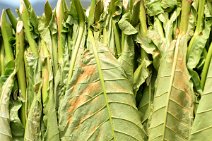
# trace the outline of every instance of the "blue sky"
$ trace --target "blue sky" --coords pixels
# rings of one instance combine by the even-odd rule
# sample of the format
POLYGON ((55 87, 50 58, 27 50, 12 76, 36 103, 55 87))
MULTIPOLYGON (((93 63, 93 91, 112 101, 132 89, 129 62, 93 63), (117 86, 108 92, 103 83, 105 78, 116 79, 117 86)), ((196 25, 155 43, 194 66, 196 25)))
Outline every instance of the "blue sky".
MULTIPOLYGON (((1 3, 10 4, 8 5, 15 6, 19 6, 20 4, 20 0, 0 0, 1 3)), ((28 0, 32 3, 31 4, 38 2, 44 3, 46 0, 28 0)), ((85 2, 89 2, 90 0, 80 0, 83 2, 84 1, 85 2)), ((53 1, 51 0, 50 0, 48 1, 53 1)))
MULTIPOLYGON (((2 4, 3 3, 8 4, 14 6, 19 6, 20 4, 20 0, 0 0, 2 4)), ((31 3, 35 3, 37 1, 38 3, 38 0, 30 0, 31 3)), ((42 0, 44 1, 46 0, 42 0)), ((51 1, 52 0, 50 0, 50 1, 51 1)))

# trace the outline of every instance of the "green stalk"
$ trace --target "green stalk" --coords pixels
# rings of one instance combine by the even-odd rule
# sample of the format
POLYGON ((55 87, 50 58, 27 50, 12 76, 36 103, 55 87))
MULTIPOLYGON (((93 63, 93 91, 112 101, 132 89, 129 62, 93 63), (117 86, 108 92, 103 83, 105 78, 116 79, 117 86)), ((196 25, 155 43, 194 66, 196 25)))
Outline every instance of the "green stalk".
MULTIPOLYGON (((107 27, 108 22, 107 24, 106 22, 106 26, 105 24, 106 27, 103 28, 103 42, 104 44, 108 44, 108 38, 109 34, 108 36, 109 33, 107 27)), ((109 16, 107 16, 106 21, 109 21, 109 16)))
POLYGON ((139 17, 141 26, 140 24, 140 30, 143 35, 146 35, 147 33, 147 25, 146 14, 144 5, 144 1, 142 0, 141 0, 140 7, 140 12, 139 17))
POLYGON ((63 1, 65 0, 58 0, 56 10, 56 19, 58 31, 58 62, 61 66, 63 63, 63 54, 64 50, 63 49, 65 45, 63 38, 65 38, 62 36, 64 36, 62 32, 63 27, 64 15, 64 8, 63 1))
POLYGON ((11 23, 14 30, 16 30, 17 23, 17 19, 16 18, 10 9, 6 9, 6 12, 11 23))
MULTIPOLYGON (((20 90, 21 90, 21 94, 24 100, 26 101, 26 82, 25 73, 24 56, 24 38, 23 23, 22 21, 18 21, 17 25, 16 34, 16 48, 17 70, 18 85, 20 90)), ((26 106, 25 102, 24 102, 21 108, 21 120, 25 128, 27 116, 26 115, 26 106)))
POLYGON ((49 58, 47 58, 48 54, 48 51, 45 45, 44 41, 40 41, 42 42, 41 45, 41 55, 43 59, 44 57, 44 62, 42 62, 42 100, 45 105, 47 102, 48 95, 49 83, 49 72, 48 68, 49 58))
POLYGON ((0 76, 4 74, 4 49, 3 40, 0 45, 0 76))
POLYGON ((202 31, 202 27, 204 15, 204 10, 205 0, 199 0, 198 5, 199 3, 198 8, 198 13, 197 24, 194 35, 191 40, 189 44, 188 51, 189 53, 193 44, 196 39, 197 35, 201 33, 202 31))
POLYGON ((9 23, 8 23, 5 10, 2 11, 1 20, 1 28, 2 36, 4 44, 5 55, 6 63, 14 60, 14 58, 13 51, 11 46, 10 41, 13 36, 12 33, 12 29, 9 23))
POLYGON ((129 10, 132 11, 133 7, 134 0, 129 0, 129 10))
POLYGON ((120 38, 116 23, 114 20, 111 20, 114 33, 115 43, 117 55, 119 57, 121 55, 121 51, 120 38))
POLYGON ((52 35, 52 46, 53 60, 53 68, 54 76, 56 76, 56 73, 58 69, 58 58, 57 60, 58 56, 57 52, 58 54, 57 49, 57 35, 52 35))
POLYGON ((95 12, 96 0, 91 0, 90 11, 89 12, 88 21, 88 25, 91 26, 94 22, 94 16, 95 12))
POLYGON ((204 89, 204 87, 207 75, 209 66, 212 58, 212 42, 211 42, 208 53, 207 54, 205 62, 201 75, 201 88, 204 89))
POLYGON ((29 14, 26 8, 23 3, 21 3, 20 12, 24 27, 25 34, 27 38, 30 48, 34 56, 36 57, 40 56, 38 54, 37 45, 34 39, 32 33, 31 35, 30 25, 29 27, 30 22, 29 24, 30 19, 29 18, 29 14))
POLYGON ((191 6, 191 2, 193 1, 186 0, 182 0, 182 10, 181 14, 180 29, 180 34, 183 35, 187 33, 189 18, 190 10, 191 6))
POLYGON ((157 18, 155 18, 155 22, 157 27, 158 33, 159 33, 161 38, 164 39, 165 37, 162 25, 159 19, 157 18))
POLYGON ((75 43, 73 52, 70 64, 70 68, 68 76, 68 81, 67 85, 69 83, 72 77, 75 64, 78 51, 79 50, 83 35, 85 28, 84 30, 85 26, 85 18, 83 10, 80 2, 78 1, 80 0, 73 0, 73 2, 76 8, 78 15, 79 19, 78 23, 79 21, 79 28, 78 37, 76 43, 75 43))
POLYGON ((126 34, 125 36, 123 32, 122 31, 121 42, 121 50, 123 51, 124 50, 125 38, 126 34))
MULTIPOLYGON (((140 32, 142 36, 146 36, 147 34, 147 25, 146 14, 143 0, 141 0, 140 5, 139 17, 140 23, 140 32)), ((148 54, 141 48, 141 61, 144 61, 144 58, 146 58, 148 54)))
POLYGON ((198 16, 197 23, 196 27, 195 34, 199 34, 202 30, 202 26, 204 17, 204 12, 205 0, 199 0, 198 5, 199 3, 198 10, 198 16))
POLYGON ((109 33, 106 29, 104 32, 104 43, 108 44, 111 48, 112 47, 108 41, 108 33, 111 34, 113 34, 114 38, 114 41, 111 42, 115 42, 114 45, 114 51, 117 53, 114 53, 118 56, 116 57, 120 57, 122 51, 121 47, 121 43, 119 34, 116 23, 113 19, 112 16, 115 13, 116 9, 116 5, 115 7, 116 3, 120 0, 111 0, 109 4, 109 14, 108 18, 109 20, 107 21, 112 22, 109 25, 110 28, 111 26, 111 33, 109 30, 109 33))
POLYGON ((30 4, 29 0, 23 0, 24 4, 26 5, 27 9, 29 9, 31 4, 30 4))

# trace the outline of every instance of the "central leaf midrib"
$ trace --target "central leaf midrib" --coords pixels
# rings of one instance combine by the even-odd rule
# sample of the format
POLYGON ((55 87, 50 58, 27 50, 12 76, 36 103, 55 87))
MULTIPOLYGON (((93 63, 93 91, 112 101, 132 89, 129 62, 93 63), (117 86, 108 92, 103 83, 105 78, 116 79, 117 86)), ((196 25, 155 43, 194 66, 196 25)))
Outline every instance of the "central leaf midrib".
POLYGON ((89 28, 88 35, 90 37, 92 45, 92 47, 95 59, 98 71, 101 85, 104 95, 107 109, 109 117, 109 120, 111 125, 113 138, 114 138, 114 141, 116 141, 114 126, 112 120, 112 116, 111 111, 109 105, 107 94, 105 85, 103 73, 101 69, 101 66, 100 61, 98 55, 98 53, 96 49, 96 44, 93 36, 91 31, 90 30, 89 28))
POLYGON ((172 86, 174 79, 176 66, 177 62, 178 53, 179 47, 178 49, 180 39, 182 38, 180 37, 175 44, 176 49, 175 47, 174 50, 174 61, 172 67, 171 77, 171 81, 170 84, 171 84, 169 88, 167 93, 168 93, 167 103, 165 113, 165 117, 163 131, 162 137, 163 141, 165 139, 166 125, 168 112, 166 111, 168 111, 169 103, 170 96, 171 94, 172 86))

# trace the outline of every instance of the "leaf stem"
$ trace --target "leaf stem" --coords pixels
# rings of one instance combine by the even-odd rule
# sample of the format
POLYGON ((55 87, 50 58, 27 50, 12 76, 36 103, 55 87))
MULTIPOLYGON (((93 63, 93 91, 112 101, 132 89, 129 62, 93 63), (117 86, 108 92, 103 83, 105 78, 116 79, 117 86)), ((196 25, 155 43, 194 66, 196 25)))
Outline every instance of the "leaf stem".
MULTIPOLYGON (((140 20, 140 32, 142 36, 146 36, 147 34, 147 25, 146 14, 144 5, 144 1, 142 0, 140 2, 139 20, 140 20)), ((142 60, 147 57, 147 53, 141 48, 141 60, 142 60)))
POLYGON ((6 59, 6 63, 14 60, 14 57, 12 47, 10 43, 11 38, 13 37, 12 33, 12 29, 9 23, 8 23, 5 10, 2 11, 1 22, 1 28, 2 36, 4 44, 5 55, 6 59))
POLYGON ((63 49, 65 44, 64 43, 62 35, 63 36, 64 36, 62 32, 63 27, 64 15, 64 11, 63 0, 58 0, 57 4, 56 13, 56 17, 58 32, 58 62, 59 64, 63 64, 63 49))
POLYGON ((145 36, 147 33, 147 25, 146 14, 144 5, 144 1, 142 0, 141 0, 140 5, 140 12, 139 16, 140 22, 141 26, 140 24, 140 29, 141 33, 145 36))
POLYGON ((17 20, 16 18, 10 9, 6 9, 6 12, 11 23, 14 30, 16 30, 17 20))
POLYGON ((181 15, 180 30, 180 34, 186 34, 188 27, 189 17, 191 5, 191 2, 193 1, 189 0, 182 0, 182 11, 181 15))
POLYGON ((3 40, 0 45, 0 76, 4 74, 4 64, 5 66, 4 61, 4 49, 3 40))
MULTIPOLYGON (((20 91, 21 89, 21 94, 24 100, 26 101, 26 82, 25 73, 24 56, 24 36, 23 27, 23 23, 22 21, 18 21, 17 25, 16 34, 16 55, 17 71, 18 84, 20 91)), ((26 105, 24 101, 23 104, 21 108, 21 120, 25 128, 26 122, 26 105)))
POLYGON ((197 23, 196 27, 195 34, 199 34, 202 30, 203 19, 204 17, 204 12, 205 0, 199 0, 198 3, 199 4, 198 9, 198 16, 197 23))
POLYGON ((121 54, 121 51, 120 38, 116 23, 114 20, 111 20, 114 33, 115 43, 117 54, 118 58, 121 54))
POLYGON ((207 54, 205 62, 201 75, 201 88, 204 89, 204 87, 207 75, 209 66, 210 66, 211 61, 212 57, 212 42, 211 42, 208 53, 207 54))

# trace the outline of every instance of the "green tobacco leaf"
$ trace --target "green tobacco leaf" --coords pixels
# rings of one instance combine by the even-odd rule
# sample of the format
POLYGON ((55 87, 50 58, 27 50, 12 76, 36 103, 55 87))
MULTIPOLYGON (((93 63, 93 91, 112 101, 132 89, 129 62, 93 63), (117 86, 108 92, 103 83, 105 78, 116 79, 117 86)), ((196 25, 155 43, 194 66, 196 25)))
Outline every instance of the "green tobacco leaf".
POLYGON ((37 47, 37 41, 36 43, 34 35, 35 33, 34 31, 33 33, 32 26, 29 21, 30 21, 30 14, 27 10, 27 9, 23 3, 21 3, 20 10, 20 15, 24 25, 24 29, 25 35, 29 44, 29 48, 30 47, 32 52, 35 57, 38 57, 39 55, 37 47))
POLYGON ((150 38, 144 37, 143 37, 139 34, 135 36, 135 41, 140 44, 141 44, 141 48, 147 52, 148 54, 152 54, 153 55, 156 51, 157 53, 157 48, 153 42, 152 42, 150 38))
POLYGON ((134 83, 133 81, 134 85, 134 90, 136 94, 139 88, 145 81, 150 75, 150 70, 147 68, 150 66, 151 62, 152 61, 150 61, 145 58, 142 60, 141 59, 141 63, 135 71, 134 74, 134 83))
POLYGON ((29 21, 28 21, 30 25, 29 24, 31 32, 32 33, 34 38, 37 38, 38 34, 39 34, 38 29, 38 18, 30 2, 28 1, 30 0, 21 0, 21 4, 22 2, 23 1, 26 7, 29 14, 29 21))
POLYGON ((202 52, 205 46, 210 34, 211 26, 211 22, 210 20, 207 22, 205 22, 205 29, 201 32, 203 33, 197 34, 195 34, 190 42, 188 50, 187 59, 187 65, 189 69, 191 69, 195 68, 198 64, 201 58, 202 52))
POLYGON ((164 12, 162 6, 162 4, 160 0, 154 0, 150 1, 152 0, 147 0, 146 2, 145 0, 146 11, 147 9, 147 14, 150 16, 154 16, 164 12))
POLYGON ((187 66, 191 75, 192 79, 192 80, 194 84, 195 89, 200 93, 201 93, 201 89, 202 89, 200 84, 200 80, 198 74, 192 69, 196 68, 199 63, 202 56, 202 54, 208 39, 210 34, 211 27, 211 23, 208 21, 206 22, 205 23, 205 29, 199 34, 194 34, 194 35, 191 40, 188 48, 187 59, 187 66))
POLYGON ((143 92, 142 94, 142 98, 139 104, 138 108, 140 112, 141 116, 141 120, 145 130, 146 130, 147 134, 149 134, 149 128, 151 120, 151 118, 153 107, 153 102, 154 96, 155 84, 156 76, 154 73, 151 77, 150 75, 151 82, 145 87, 143 92))
MULTIPOLYGON (((133 90, 123 70, 116 59, 111 53, 108 48, 99 43, 94 43, 94 39, 91 37, 91 42, 90 47, 93 47, 93 52, 88 50, 81 56, 80 65, 79 67, 75 69, 69 88, 64 96, 60 99, 61 103, 59 110, 59 115, 60 135, 62 141, 103 141, 107 140, 122 141, 141 141, 145 139, 145 135, 135 103, 135 97, 133 93, 133 90)), ((89 35, 92 36, 90 32, 89 35)))
POLYGON ((33 101, 30 108, 25 129, 25 133, 24 138, 25 141, 41 141, 41 120, 42 110, 41 95, 40 90, 41 92, 41 85, 39 84, 37 84, 38 91, 34 97, 33 101))
POLYGON ((29 49, 28 47, 28 50, 26 50, 24 55, 25 69, 27 87, 26 90, 27 91, 26 94, 26 108, 27 108, 26 110, 27 116, 30 109, 31 105, 35 95, 36 95, 35 85, 37 81, 37 78, 39 78, 40 72, 38 71, 39 69, 38 59, 33 56, 31 51, 29 49))
POLYGON ((138 32, 131 24, 128 20, 129 20, 128 17, 129 19, 129 15, 127 12, 125 15, 124 14, 122 18, 118 23, 119 27, 125 35, 132 35, 138 33, 138 32))
POLYGON ((1 124, 0 133, 0 139, 4 141, 12 141, 12 135, 10 125, 10 120, 9 109, 10 97, 14 83, 14 77, 16 73, 16 69, 15 71, 13 66, 13 72, 8 76, 1 89, 0 96, 0 126, 1 124))
POLYGON ((211 0, 207 0, 207 3, 205 7, 204 13, 206 18, 211 18, 212 16, 212 1, 211 0))
POLYGON ((168 9, 173 9, 176 5, 177 7, 177 0, 162 0, 161 3, 162 7, 165 9, 170 8, 168 9))
POLYGON ((121 66, 125 72, 129 81, 131 82, 129 83, 133 83, 134 63, 134 59, 135 53, 134 48, 134 44, 131 36, 126 36, 124 40, 124 48, 121 55, 118 59, 119 62, 121 66))
POLYGON ((212 45, 211 45, 210 57, 210 61, 207 75, 204 87, 203 93, 200 100, 196 114, 192 128, 190 141, 200 141, 198 140, 210 141, 211 139, 210 133, 212 132, 212 127, 211 129, 212 123, 212 121, 210 120, 212 116, 212 110, 211 101, 210 101, 212 97, 212 86, 211 88, 212 80, 212 63, 211 59, 212 53, 212 45))
POLYGON ((52 19, 52 9, 50 3, 47 1, 46 1, 44 9, 46 21, 46 25, 49 25, 52 19))
POLYGON ((201 83, 199 75, 196 71, 192 70, 189 70, 189 71, 191 78, 192 82, 193 80, 194 90, 200 94, 202 93, 201 83))
POLYGON ((21 100, 18 99, 16 100, 12 102, 11 101, 10 112, 10 124, 12 135, 13 140, 16 141, 23 141, 24 133, 24 127, 19 117, 19 112, 21 108, 22 105, 21 100))
MULTIPOLYGON (((41 34, 41 48, 42 68, 42 98, 43 110, 44 118, 43 116, 44 123, 46 127, 45 134, 46 135, 45 137, 47 141, 51 140, 52 141, 59 141, 59 132, 57 122, 56 103, 56 93, 54 93, 53 80, 53 73, 52 68, 53 56, 51 56, 52 52, 52 44, 50 32, 48 28, 47 27, 43 27, 44 28, 39 28, 39 30, 41 34)), ((40 27, 42 27, 42 22, 41 24, 40 22, 40 27)))
POLYGON ((187 45, 187 37, 183 36, 183 37, 179 36, 177 40, 172 41, 171 45, 166 51, 160 61, 160 66, 157 78, 156 84, 156 88, 154 98, 154 108, 150 126, 149 141, 167 140, 180 141, 187 141, 189 137, 192 122, 193 110, 193 94, 192 87, 190 83, 190 77, 186 67, 186 56, 185 56, 187 45))

